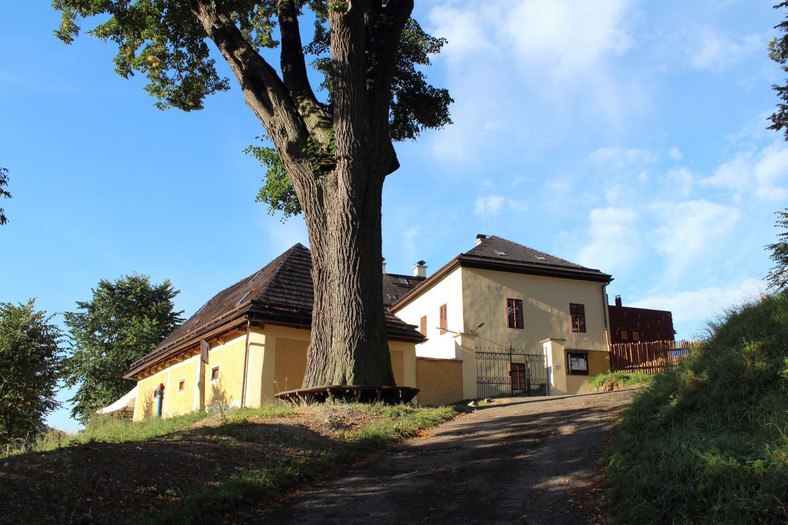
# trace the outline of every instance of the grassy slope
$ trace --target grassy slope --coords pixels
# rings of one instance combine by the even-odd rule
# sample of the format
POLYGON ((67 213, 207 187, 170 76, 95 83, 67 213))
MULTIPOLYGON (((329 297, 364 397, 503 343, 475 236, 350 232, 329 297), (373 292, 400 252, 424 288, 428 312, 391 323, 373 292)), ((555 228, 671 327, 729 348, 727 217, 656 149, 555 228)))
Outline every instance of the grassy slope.
POLYGON ((643 391, 627 411, 616 429, 606 471, 611 517, 617 523, 713 522, 718 523, 785 523, 788 519, 788 293, 737 309, 713 327, 709 338, 691 359, 672 370, 656 376, 651 386, 643 391))
POLYGON ((255 509, 259 511, 289 489, 320 479, 332 471, 364 458, 386 446, 456 416, 455 408, 416 408, 407 406, 341 405, 314 407, 265 406, 258 409, 233 410, 213 416, 201 413, 139 423, 124 421, 98 420, 76 436, 55 436, 5 457, 0 476, 0 497, 20 504, 12 510, 20 521, 91 522, 190 523, 220 520, 255 509), (176 467, 187 467, 189 479, 182 484, 166 476, 176 467), (35 504, 28 504, 41 494, 50 495, 35 504), (96 485, 86 484, 86 478, 97 478, 96 485), (221 458, 234 460, 232 465, 223 464, 221 458))

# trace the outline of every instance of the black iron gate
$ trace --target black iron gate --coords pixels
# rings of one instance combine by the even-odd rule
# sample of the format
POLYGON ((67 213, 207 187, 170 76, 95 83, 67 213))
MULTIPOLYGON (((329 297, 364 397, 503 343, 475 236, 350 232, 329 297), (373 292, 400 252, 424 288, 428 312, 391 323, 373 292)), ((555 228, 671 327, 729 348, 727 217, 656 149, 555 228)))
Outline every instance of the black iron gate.
POLYGON ((524 349, 484 348, 477 348, 476 352, 477 374, 477 397, 491 397, 507 395, 547 395, 547 377, 544 354, 527 353, 524 349))

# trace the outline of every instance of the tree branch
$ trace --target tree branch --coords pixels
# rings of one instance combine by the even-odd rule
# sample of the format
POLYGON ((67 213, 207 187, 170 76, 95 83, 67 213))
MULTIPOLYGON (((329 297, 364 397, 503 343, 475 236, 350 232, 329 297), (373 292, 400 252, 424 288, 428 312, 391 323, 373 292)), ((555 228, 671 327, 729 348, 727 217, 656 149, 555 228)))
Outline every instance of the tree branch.
POLYGON ((321 143, 327 144, 331 136, 330 130, 331 126, 330 119, 317 101, 308 78, 302 44, 298 19, 298 14, 293 0, 279 0, 277 4, 277 14, 279 21, 281 40, 281 51, 280 58, 284 84, 292 98, 296 103, 297 109, 312 136, 316 136, 321 143))
POLYGON ((208 36, 214 41, 238 80, 246 102, 261 122, 280 153, 296 157, 302 156, 308 134, 306 128, 284 84, 274 69, 257 51, 254 45, 247 41, 230 16, 217 10, 215 3, 202 0, 191 0, 191 9, 200 22, 208 36))

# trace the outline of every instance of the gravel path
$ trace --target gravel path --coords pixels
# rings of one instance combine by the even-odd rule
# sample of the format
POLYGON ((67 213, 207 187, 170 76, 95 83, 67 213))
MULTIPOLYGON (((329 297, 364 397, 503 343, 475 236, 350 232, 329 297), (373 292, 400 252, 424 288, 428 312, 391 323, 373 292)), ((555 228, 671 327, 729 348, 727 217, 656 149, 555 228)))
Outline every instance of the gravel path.
POLYGON ((258 517, 258 522, 311 524, 492 523, 561 524, 598 522, 592 511, 598 478, 598 461, 603 451, 607 431, 616 417, 635 394, 630 390, 578 396, 505 399, 482 407, 437 428, 426 438, 408 440, 361 468, 338 477, 287 502, 270 514, 258 517))

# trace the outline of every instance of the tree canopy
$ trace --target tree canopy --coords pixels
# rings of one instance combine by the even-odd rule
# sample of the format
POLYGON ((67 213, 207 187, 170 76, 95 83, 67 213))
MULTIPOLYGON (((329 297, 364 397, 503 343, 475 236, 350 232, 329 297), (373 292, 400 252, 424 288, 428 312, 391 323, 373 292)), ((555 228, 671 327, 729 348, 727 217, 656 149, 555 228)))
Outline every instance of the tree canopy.
POLYGON ((59 329, 44 312, 35 310, 35 299, 25 304, 0 303, 0 444, 17 439, 26 439, 41 429, 44 415, 60 405, 55 398, 55 391, 61 370, 62 356, 59 346, 61 333, 59 329))
MULTIPOLYGON (((214 18, 223 25, 233 24, 238 32, 232 49, 248 47, 245 51, 264 54, 265 50, 281 47, 282 78, 290 85, 287 78, 305 75, 304 54, 312 58, 309 64, 321 79, 319 83, 323 96, 316 97, 305 76, 290 93, 296 104, 305 105, 303 116, 310 120, 312 143, 303 151, 313 156, 318 164, 330 162, 325 130, 330 128, 334 112, 329 15, 331 11, 350 10, 347 1, 294 0, 231 0, 208 2, 153 1, 55 0, 52 5, 63 13, 60 26, 54 33, 67 44, 80 34, 79 19, 108 13, 112 17, 88 31, 92 36, 117 43, 118 53, 114 59, 116 72, 126 79, 138 72, 147 77, 146 91, 157 99, 156 106, 161 109, 176 108, 186 111, 203 109, 205 96, 230 89, 229 79, 220 76, 206 40, 211 37, 194 14, 203 9, 210 9, 214 18), (298 20, 305 8, 309 8, 314 27, 312 39, 302 49, 298 20)), ((415 20, 408 18, 404 26, 394 62, 388 123, 391 139, 395 141, 415 139, 424 128, 439 128, 450 123, 448 107, 452 101, 447 90, 432 87, 419 67, 431 64, 428 56, 439 52, 446 40, 428 35, 415 20)), ((282 212, 284 218, 301 213, 300 203, 275 148, 255 143, 244 150, 257 158, 267 172, 256 200, 267 204, 270 213, 282 212)), ((381 26, 388 13, 412 2, 371 0, 364 9, 370 18, 377 14, 376 25, 381 26)), ((393 43, 381 40, 380 45, 387 46, 393 43)), ((379 62, 383 57, 371 57, 379 62)))
MULTIPOLYGON (((774 27, 782 32, 782 36, 773 39, 769 44, 769 55, 771 59, 780 64, 784 72, 788 73, 788 1, 783 1, 773 7, 776 9, 786 9, 785 19, 779 24, 774 27)), ((788 140, 788 79, 784 85, 773 85, 772 87, 777 93, 781 101, 778 105, 777 111, 769 117, 773 124, 768 129, 778 130, 783 130, 785 134, 785 139, 788 140)))
POLYGON ((70 387, 79 385, 73 400, 72 416, 84 421, 98 409, 111 403, 132 389, 136 383, 122 378, 133 362, 149 353, 182 322, 181 312, 175 312, 172 300, 178 293, 167 280, 160 284, 152 284, 147 276, 133 275, 122 277, 113 282, 102 279, 93 291, 91 301, 77 301, 78 311, 63 314, 70 333, 71 353, 66 362, 65 373, 66 385, 70 387))
POLYGON ((229 89, 229 81, 219 75, 208 42, 212 42, 235 76, 247 105, 259 120, 274 150, 251 149, 268 169, 268 179, 259 197, 274 211, 303 214, 310 240, 314 294, 312 328, 304 387, 335 384, 394 385, 385 331, 380 262, 382 256, 381 211, 383 181, 400 166, 392 143, 417 137, 424 128, 439 128, 449 122, 449 93, 429 85, 422 70, 432 53, 438 52, 445 41, 426 34, 411 16, 414 0, 54 0, 53 6, 63 14, 56 35, 68 43, 81 32, 80 24, 88 19, 99 20, 88 33, 116 45, 115 70, 124 78, 140 72, 147 77, 146 90, 157 99, 158 108, 201 109, 206 95, 229 89), (312 37, 305 46, 301 34, 302 23, 311 26, 312 37), (318 97, 312 83, 316 77, 324 95, 318 97))
MULTIPOLYGON (((2 187, 7 187, 8 181, 7 172, 8 170, 6 168, 0 167, 0 198, 11 198, 11 194, 6 190, 2 187)), ((7 218, 4 212, 3 208, 0 208, 0 225, 7 223, 7 218)))
POLYGON ((767 276, 767 280, 769 287, 776 291, 783 291, 788 289, 788 207, 784 211, 776 212, 778 216, 775 226, 783 230, 778 236, 778 242, 767 245, 766 249, 771 251, 771 258, 775 265, 770 271, 767 276))

